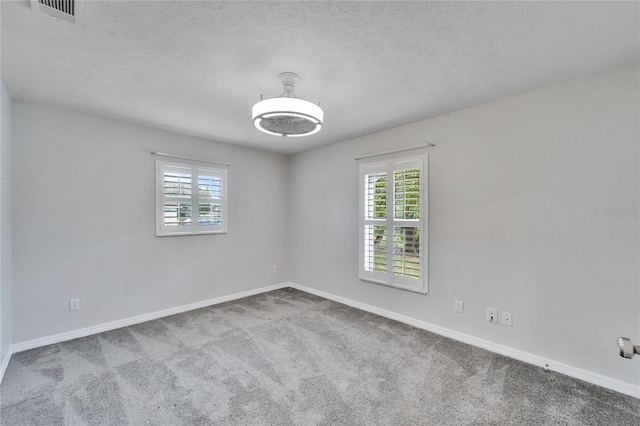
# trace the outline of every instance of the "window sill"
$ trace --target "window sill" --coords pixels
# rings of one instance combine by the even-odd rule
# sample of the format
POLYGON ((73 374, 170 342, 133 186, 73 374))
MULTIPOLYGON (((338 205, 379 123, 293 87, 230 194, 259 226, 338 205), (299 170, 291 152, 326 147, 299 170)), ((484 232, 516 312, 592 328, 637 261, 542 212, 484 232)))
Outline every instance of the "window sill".
POLYGON ((225 234, 229 232, 226 230, 218 230, 216 231, 212 231, 193 233, 189 232, 179 233, 166 233, 164 234, 156 233, 156 237, 171 237, 192 236, 206 235, 219 234, 225 234))
POLYGON ((420 289, 397 285, 388 283, 383 281, 366 278, 359 277, 360 281, 367 282, 384 286, 397 289, 406 291, 425 295, 429 293, 427 289, 420 289))

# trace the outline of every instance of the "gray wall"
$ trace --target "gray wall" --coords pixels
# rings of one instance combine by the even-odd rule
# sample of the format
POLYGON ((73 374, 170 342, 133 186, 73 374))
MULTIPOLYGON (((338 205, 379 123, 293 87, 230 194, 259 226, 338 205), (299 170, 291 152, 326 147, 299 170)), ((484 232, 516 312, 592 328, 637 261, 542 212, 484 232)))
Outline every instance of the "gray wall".
POLYGON ((640 341, 639 226, 638 216, 608 217, 606 210, 639 209, 639 110, 638 67, 634 66, 550 87, 296 155, 290 161, 290 260, 293 282, 412 317, 439 326, 636 385, 640 384, 640 363, 618 358, 615 343, 620 334, 640 341), (430 275, 427 296, 358 281, 358 164, 352 157, 427 142, 438 143, 429 153, 430 275), (513 328, 484 321, 487 306, 513 313, 513 328), (465 301, 465 313, 454 313, 454 300, 465 301))
MULTIPOLYGON (((0 366, 4 366, 8 360, 12 339, 12 282, 11 261, 12 257, 11 250, 11 156, 12 134, 12 101, 2 82, 0 82, 0 176, 0 295, 0 366)), ((2 376, 0 371, 0 381, 2 376)))
MULTIPOLYGON (((300 154, 291 158, 208 141, 108 119, 13 101, 13 344, 24 341, 278 283, 291 281, 636 385, 640 379, 640 364, 617 357, 614 338, 622 334, 640 341, 639 230, 638 216, 607 217, 606 211, 638 210, 639 189, 638 68, 634 66, 561 84, 300 154), (424 296, 358 281, 358 165, 353 156, 430 141, 439 145, 430 151, 430 293, 424 296), (154 236, 154 159, 148 152, 156 150, 229 161, 230 217, 229 234, 158 238, 154 236), (484 321, 486 306, 513 312, 513 327, 490 324, 484 321), (81 298, 81 310, 68 312, 68 298, 81 298), (466 301, 464 315, 453 312, 454 299, 466 301)), ((2 254, 2 351, 7 347, 5 292, 6 255, 2 254)), ((3 92, 1 175, 5 177, 6 148, 5 103, 10 98, 3 92)), ((0 250, 6 254, 6 216, 2 214, 0 250)), ((6 206, 7 182, 3 181, 2 206, 6 206)))
POLYGON ((16 101, 13 105, 14 138, 13 143, 13 343, 20 342, 266 286, 288 280, 287 250, 288 204, 288 160, 285 156, 222 144, 89 115, 16 101), (231 163, 229 170, 229 232, 225 234, 158 238, 154 232, 155 211, 154 160, 151 151, 162 151, 192 157, 221 160, 231 163), (81 310, 69 312, 69 298, 80 298, 81 310), (278 265, 279 273, 272 273, 272 265, 278 265))

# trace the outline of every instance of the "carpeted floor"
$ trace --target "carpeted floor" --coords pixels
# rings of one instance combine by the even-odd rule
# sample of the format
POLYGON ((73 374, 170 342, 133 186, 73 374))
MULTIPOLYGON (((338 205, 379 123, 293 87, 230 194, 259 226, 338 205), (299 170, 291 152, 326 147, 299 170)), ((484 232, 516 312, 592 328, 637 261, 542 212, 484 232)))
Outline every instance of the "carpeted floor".
POLYGON ((63 343, 14 354, 0 388, 2 425, 147 425, 481 425, 640 425, 640 400, 629 397, 343 305, 291 289, 284 289, 63 343))

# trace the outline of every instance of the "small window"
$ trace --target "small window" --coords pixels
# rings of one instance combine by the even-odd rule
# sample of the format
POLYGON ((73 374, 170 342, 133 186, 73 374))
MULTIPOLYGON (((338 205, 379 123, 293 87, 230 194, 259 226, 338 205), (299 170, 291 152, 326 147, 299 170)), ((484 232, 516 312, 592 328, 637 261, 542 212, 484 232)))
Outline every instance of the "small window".
POLYGON ((360 279, 426 294, 428 287, 427 238, 427 164, 427 155, 360 165, 360 279))
POLYGON ((190 164, 156 160, 156 236, 170 236, 200 234, 227 233, 227 216, 226 212, 227 194, 227 170, 222 168, 214 168, 202 167, 190 164))

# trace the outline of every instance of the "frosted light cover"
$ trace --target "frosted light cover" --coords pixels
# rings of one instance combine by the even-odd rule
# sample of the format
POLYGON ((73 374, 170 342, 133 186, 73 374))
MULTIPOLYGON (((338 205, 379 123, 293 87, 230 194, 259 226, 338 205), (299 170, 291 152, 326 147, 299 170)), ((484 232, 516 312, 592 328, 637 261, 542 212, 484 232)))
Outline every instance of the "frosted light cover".
POLYGON ((255 104, 252 109, 252 116, 254 125, 257 129, 269 134, 293 137, 310 135, 316 133, 321 129, 324 115, 322 109, 317 105, 311 102, 301 99, 293 97, 278 97, 263 100, 255 104))

